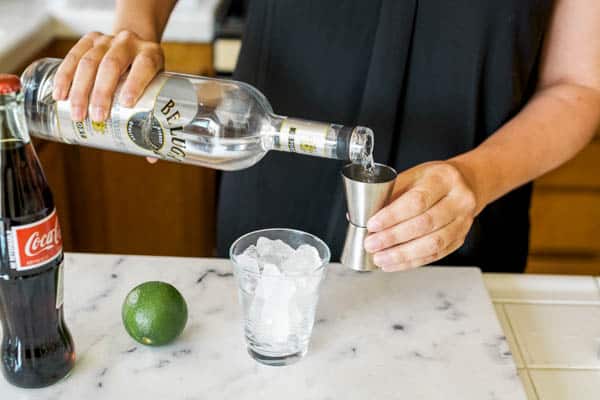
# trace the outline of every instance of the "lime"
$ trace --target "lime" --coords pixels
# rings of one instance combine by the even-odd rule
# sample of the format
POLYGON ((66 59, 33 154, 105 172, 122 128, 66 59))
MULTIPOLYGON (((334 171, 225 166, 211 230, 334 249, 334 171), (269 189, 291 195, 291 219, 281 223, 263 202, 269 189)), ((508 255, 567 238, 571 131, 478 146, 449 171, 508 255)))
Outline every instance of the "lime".
POLYGON ((131 337, 141 344, 153 346, 160 346, 171 342, 178 337, 186 325, 188 314, 185 300, 178 290, 168 283, 156 281, 141 283, 130 291, 125 300, 122 307, 122 320, 126 330, 131 337))

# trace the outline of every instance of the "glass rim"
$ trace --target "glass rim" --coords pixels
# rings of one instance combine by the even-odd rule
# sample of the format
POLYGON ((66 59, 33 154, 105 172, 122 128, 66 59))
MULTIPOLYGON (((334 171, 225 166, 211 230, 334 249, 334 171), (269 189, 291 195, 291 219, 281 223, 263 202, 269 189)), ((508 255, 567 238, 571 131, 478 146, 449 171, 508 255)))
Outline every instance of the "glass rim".
MULTIPOLYGON (((306 272, 281 273, 281 278, 292 277, 299 277, 306 276, 308 277, 322 270, 330 263, 331 253, 329 247, 322 239, 315 235, 301 230, 290 228, 267 228, 265 229, 261 229, 249 232, 236 239, 229 248, 229 258, 234 265, 234 273, 237 266, 238 267, 249 275, 262 276, 262 272, 257 273, 246 268, 240 265, 235 261, 234 250, 240 241, 252 235, 266 232, 281 231, 290 232, 298 234, 310 236, 326 250, 326 257, 322 258, 319 267, 305 273, 306 272)), ((270 273, 265 276, 275 276, 270 273)))

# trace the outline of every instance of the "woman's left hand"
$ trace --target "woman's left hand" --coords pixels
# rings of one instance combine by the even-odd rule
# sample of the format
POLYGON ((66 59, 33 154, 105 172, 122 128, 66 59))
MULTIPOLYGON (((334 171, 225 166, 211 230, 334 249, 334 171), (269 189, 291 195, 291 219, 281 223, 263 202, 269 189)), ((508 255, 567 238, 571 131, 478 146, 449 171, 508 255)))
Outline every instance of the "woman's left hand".
POLYGON ((374 253, 374 263, 385 271, 393 271, 406 270, 434 262, 453 252, 462 245, 479 208, 475 194, 460 168, 451 161, 431 162, 419 165, 399 174, 396 179, 393 190, 392 201, 369 220, 367 227, 371 233, 365 241, 364 245, 367 252, 374 253))

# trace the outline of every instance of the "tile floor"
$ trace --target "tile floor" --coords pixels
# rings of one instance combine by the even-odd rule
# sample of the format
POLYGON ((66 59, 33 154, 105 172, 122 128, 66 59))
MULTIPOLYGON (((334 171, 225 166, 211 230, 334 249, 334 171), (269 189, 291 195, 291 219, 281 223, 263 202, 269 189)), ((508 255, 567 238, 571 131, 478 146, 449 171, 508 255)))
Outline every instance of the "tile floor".
POLYGON ((506 335, 509 346, 530 400, 600 400, 600 279, 589 277, 562 277, 555 276, 486 274, 484 279, 495 306, 497 315, 506 335))

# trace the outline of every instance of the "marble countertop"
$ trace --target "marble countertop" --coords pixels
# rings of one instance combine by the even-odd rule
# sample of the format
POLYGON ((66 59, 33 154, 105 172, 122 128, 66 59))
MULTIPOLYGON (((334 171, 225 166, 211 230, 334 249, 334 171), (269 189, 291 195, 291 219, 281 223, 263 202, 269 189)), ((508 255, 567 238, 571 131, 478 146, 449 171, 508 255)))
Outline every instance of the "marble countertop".
POLYGON ((405 273, 356 273, 336 264, 330 265, 322 290, 311 345, 307 356, 296 364, 285 367, 268 367, 256 363, 246 352, 236 285, 229 260, 102 255, 67 254, 65 265, 65 318, 75 340, 78 358, 75 369, 69 378, 49 388, 36 390, 16 389, 0 379, 0 398, 21 399, 189 399, 403 399, 522 400, 528 398, 479 271, 473 268, 423 268, 405 273), (150 280, 161 280, 172 283, 181 291, 188 303, 190 318, 182 336, 171 345, 155 348, 139 345, 126 334, 120 319, 121 304, 129 290, 139 283, 150 280))
MULTIPOLYGON (((0 6, 0 72, 11 72, 39 51, 53 39, 59 37, 79 37, 90 31, 97 31, 111 33, 114 19, 114 2, 98 0, 1 0, 0 6)), ((212 42, 214 30, 213 14, 219 0, 180 0, 174 10, 162 38, 166 41, 193 42, 212 42)))

